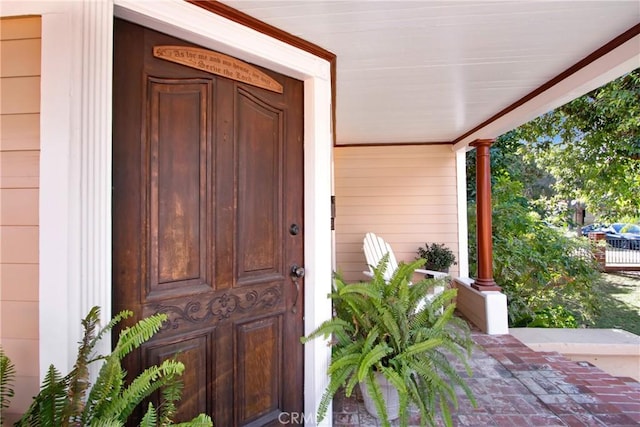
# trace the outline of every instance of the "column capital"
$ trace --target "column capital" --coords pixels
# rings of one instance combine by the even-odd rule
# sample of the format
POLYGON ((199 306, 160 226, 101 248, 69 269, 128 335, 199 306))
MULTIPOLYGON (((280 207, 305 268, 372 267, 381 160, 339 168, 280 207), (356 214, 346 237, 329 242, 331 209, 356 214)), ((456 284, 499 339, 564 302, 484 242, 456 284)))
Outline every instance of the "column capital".
POLYGON ((495 141, 495 139, 477 139, 470 143, 470 146, 475 147, 488 147, 492 145, 495 141))

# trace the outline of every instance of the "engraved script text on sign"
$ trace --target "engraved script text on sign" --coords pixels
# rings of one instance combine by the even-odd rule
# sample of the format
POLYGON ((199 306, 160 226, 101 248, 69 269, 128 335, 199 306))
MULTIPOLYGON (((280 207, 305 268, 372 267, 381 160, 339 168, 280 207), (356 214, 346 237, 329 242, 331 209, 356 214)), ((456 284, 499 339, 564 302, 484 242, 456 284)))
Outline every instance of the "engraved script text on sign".
POLYGON ((250 65, 232 57, 216 52, 200 48, 184 46, 155 46, 153 49, 153 56, 176 63, 242 82, 278 93, 283 93, 283 88, 281 84, 263 72, 250 65))

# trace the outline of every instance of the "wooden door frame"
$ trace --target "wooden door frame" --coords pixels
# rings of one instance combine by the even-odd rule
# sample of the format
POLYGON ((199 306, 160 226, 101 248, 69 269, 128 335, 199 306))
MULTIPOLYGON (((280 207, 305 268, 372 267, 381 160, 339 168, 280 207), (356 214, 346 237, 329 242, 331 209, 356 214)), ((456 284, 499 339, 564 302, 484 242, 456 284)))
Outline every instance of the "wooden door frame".
MULTIPOLYGON (((63 371, 71 368, 80 334, 79 321, 92 305, 100 305, 106 317, 111 311, 111 158, 113 17, 117 16, 265 67, 304 81, 304 136, 305 257, 307 270, 305 292, 305 331, 309 331, 331 316, 331 305, 326 296, 330 291, 332 266, 332 233, 330 229, 330 199, 332 182, 331 81, 329 62, 181 0, 160 3, 131 0, 104 0, 100 2, 9 2, 3 5, 2 16, 42 15, 42 58, 40 190, 40 349, 40 369, 42 377, 50 362, 63 371)), ((305 346, 305 413, 308 417, 315 412, 327 382, 326 369, 330 356, 329 348, 318 339, 305 346)), ((331 416, 321 424, 331 426, 331 416)), ((314 426, 313 418, 306 418, 314 426)))

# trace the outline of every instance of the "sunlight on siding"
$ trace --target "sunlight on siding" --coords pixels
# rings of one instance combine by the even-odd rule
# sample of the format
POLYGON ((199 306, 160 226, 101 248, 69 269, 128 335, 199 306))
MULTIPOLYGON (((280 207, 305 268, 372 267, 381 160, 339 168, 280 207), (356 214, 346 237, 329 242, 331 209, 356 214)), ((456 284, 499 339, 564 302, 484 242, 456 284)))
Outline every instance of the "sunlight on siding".
MULTIPOLYGON (((456 167, 455 154, 448 145, 419 146, 350 147, 335 147, 336 245, 337 268, 349 282, 366 279, 362 272, 367 268, 361 246, 365 233, 372 231, 390 243, 398 260, 410 261, 414 259, 418 247, 428 242, 444 243, 457 254, 458 248, 457 213, 456 208, 456 167)), ((457 266, 452 266, 451 275, 457 274, 457 266)))
POLYGON ((38 271, 39 179, 40 144, 39 140, 40 92, 41 23, 40 17, 0 18, 0 222, 0 335, 0 344, 16 366, 15 393, 11 406, 3 415, 8 426, 27 408, 39 387, 38 271))

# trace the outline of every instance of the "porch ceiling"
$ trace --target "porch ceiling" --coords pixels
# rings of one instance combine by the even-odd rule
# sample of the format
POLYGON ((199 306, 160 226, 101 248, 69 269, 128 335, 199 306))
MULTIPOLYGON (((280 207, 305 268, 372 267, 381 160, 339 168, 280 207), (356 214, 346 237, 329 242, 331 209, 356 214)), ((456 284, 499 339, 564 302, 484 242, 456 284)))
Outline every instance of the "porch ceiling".
POLYGON ((460 147, 477 138, 492 138, 617 77, 640 66, 640 2, 599 0, 587 1, 366 1, 362 0, 324 1, 316 0, 278 1, 222 0, 226 5, 330 51, 337 55, 337 144, 406 143, 457 143, 460 147), (634 37, 594 62, 544 90, 543 86, 629 29, 634 37), (511 111, 512 106, 538 89, 539 94, 511 111))

